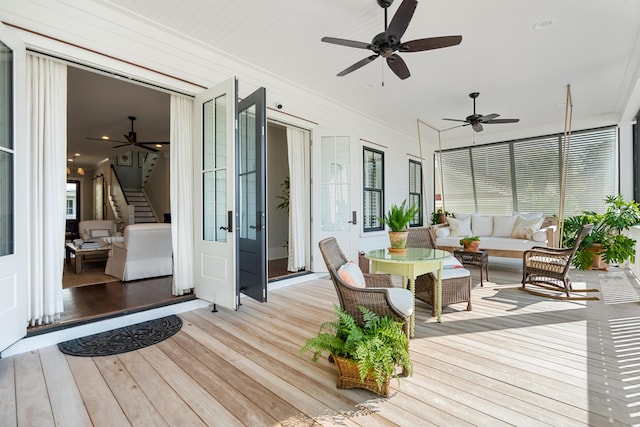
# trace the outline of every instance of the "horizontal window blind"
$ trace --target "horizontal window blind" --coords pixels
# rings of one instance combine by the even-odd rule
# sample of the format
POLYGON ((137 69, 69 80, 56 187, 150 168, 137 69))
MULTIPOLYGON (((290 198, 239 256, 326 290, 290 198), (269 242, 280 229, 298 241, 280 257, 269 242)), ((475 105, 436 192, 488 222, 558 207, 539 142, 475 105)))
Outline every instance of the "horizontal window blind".
MULTIPOLYGON (((446 207, 448 211, 470 213, 477 212, 496 215, 514 212, 542 212, 546 215, 559 215, 562 162, 562 150, 563 134, 549 136, 448 150, 442 152, 443 184, 446 207)), ((616 193, 616 178, 617 132, 615 126, 593 130, 574 132, 570 138, 565 201, 565 216, 575 215, 587 210, 602 212, 606 208, 604 202, 605 197, 616 193)), ((436 152, 435 162, 440 154, 436 152)))

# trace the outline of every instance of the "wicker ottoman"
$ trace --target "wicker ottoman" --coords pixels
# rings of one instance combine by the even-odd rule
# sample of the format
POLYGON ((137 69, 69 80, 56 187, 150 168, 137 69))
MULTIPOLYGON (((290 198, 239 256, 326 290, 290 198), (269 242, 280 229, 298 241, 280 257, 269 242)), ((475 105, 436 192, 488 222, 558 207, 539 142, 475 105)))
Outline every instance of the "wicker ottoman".
MULTIPOLYGON (((441 283, 442 287, 442 308, 454 303, 467 302, 467 311, 472 311, 471 296, 471 276, 469 271, 463 268, 445 268, 443 270, 441 283)), ((416 278, 415 289, 415 297, 420 300, 429 304, 432 306, 432 316, 436 316, 435 303, 436 273, 427 273, 416 278)))

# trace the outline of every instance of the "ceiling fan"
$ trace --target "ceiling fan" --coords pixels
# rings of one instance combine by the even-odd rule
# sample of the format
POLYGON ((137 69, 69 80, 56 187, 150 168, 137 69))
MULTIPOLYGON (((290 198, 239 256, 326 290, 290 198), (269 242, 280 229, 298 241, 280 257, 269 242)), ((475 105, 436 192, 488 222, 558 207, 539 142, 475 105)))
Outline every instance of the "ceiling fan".
POLYGON ((169 144, 169 141, 161 142, 152 142, 148 141, 144 142, 137 142, 137 135, 134 129, 134 122, 137 118, 134 116, 128 116, 128 118, 131 122, 131 130, 128 134, 124 134, 126 141, 117 140, 102 138, 92 138, 88 137, 85 139, 92 140, 106 141, 110 142, 121 143, 112 148, 117 148, 130 145, 136 146, 154 152, 158 152, 159 150, 155 148, 149 147, 146 145, 160 145, 169 144))
MULTIPOLYGON (((495 113, 487 115, 476 114, 476 99, 479 95, 479 92, 473 92, 468 95, 473 99, 473 114, 468 116, 463 120, 446 118, 442 119, 444 120, 466 123, 457 127, 466 126, 471 125, 475 132, 480 132, 483 130, 482 124, 493 124, 516 123, 520 120, 516 118, 512 119, 498 119, 499 115, 495 113)), ((450 128, 446 130, 453 129, 454 128, 450 128)))
POLYGON ((403 0, 387 27, 387 8, 392 4, 394 0, 377 0, 378 5, 384 9, 384 31, 375 36, 370 43, 349 40, 324 36, 320 41, 344 46, 372 50, 374 54, 359 61, 337 74, 337 76, 344 76, 375 60, 379 56, 385 58, 389 67, 401 80, 409 77, 410 73, 405 62, 396 52, 417 52, 459 45, 463 37, 459 35, 418 39, 402 43, 401 39, 414 15, 418 0, 403 0))

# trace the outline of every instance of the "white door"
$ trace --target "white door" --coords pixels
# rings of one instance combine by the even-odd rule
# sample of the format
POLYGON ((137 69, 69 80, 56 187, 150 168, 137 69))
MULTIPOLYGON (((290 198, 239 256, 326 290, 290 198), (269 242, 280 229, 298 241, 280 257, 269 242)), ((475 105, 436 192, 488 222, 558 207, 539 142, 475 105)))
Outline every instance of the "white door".
POLYGON ((204 91, 196 96, 194 104, 194 169, 195 173, 194 182, 195 193, 194 198, 195 292, 197 297, 233 310, 237 309, 238 301, 235 228, 237 223, 234 206, 235 184, 236 175, 234 158, 236 134, 237 90, 237 80, 233 78, 226 82, 204 91))
POLYGON ((344 253, 350 259, 357 261, 358 239, 361 228, 362 217, 360 205, 361 184, 361 161, 360 144, 358 138, 351 133, 320 129, 316 129, 313 133, 312 158, 314 159, 312 169, 312 194, 316 195, 312 204, 312 214, 313 258, 311 267, 313 271, 326 271, 326 266, 319 251, 317 243, 327 237, 335 237, 344 253))
POLYGON ((0 352, 27 334, 27 294, 28 284, 27 269, 28 215, 26 198, 28 177, 26 131, 26 64, 24 44, 0 23, 0 326, 0 352))

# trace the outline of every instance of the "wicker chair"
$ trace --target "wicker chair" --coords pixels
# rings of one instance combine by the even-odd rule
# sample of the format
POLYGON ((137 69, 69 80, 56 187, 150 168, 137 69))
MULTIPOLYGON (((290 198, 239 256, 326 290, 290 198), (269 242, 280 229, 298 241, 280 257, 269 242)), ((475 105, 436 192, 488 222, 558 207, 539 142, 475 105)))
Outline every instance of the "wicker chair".
POLYGON ((526 290, 526 285, 532 285, 552 290, 563 290, 566 294, 569 299, 572 288, 572 282, 568 273, 573 258, 578 248, 584 239, 593 230, 594 224, 586 224, 581 227, 577 238, 573 247, 569 248, 535 247, 523 253, 523 271, 522 288, 526 290))
MULTIPOLYGON (((461 268, 462 269, 444 270, 441 282, 442 292, 442 307, 461 302, 467 302, 467 311, 471 311, 472 307, 471 300, 471 275, 469 271, 461 268), (447 278, 446 275, 450 272, 451 277, 447 278)), ((436 273, 427 273, 416 278, 415 289, 415 297, 420 300, 432 306, 432 316, 436 316, 435 301, 435 294, 437 279, 436 273)), ((437 248, 435 244, 435 237, 432 228, 423 227, 423 228, 410 228, 407 242, 407 247, 437 248)))
POLYGON ((397 321, 404 322, 405 330, 409 338, 409 319, 413 309, 413 300, 409 290, 394 287, 390 274, 369 274, 363 272, 365 279, 365 288, 351 286, 344 281, 338 273, 338 269, 349 261, 340 248, 335 238, 331 237, 319 242, 319 247, 331 278, 336 290, 341 307, 357 321, 360 326, 364 324, 363 315, 357 306, 364 306, 380 316, 389 316, 397 321))

